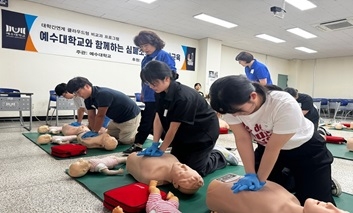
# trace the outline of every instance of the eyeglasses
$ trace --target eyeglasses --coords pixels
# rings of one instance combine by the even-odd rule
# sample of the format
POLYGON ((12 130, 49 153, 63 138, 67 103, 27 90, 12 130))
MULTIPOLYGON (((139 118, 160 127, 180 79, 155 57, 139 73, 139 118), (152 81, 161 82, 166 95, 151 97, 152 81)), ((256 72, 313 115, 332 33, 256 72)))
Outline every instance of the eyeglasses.
POLYGON ((72 93, 76 96, 80 93, 83 88, 80 88, 76 91, 72 93))

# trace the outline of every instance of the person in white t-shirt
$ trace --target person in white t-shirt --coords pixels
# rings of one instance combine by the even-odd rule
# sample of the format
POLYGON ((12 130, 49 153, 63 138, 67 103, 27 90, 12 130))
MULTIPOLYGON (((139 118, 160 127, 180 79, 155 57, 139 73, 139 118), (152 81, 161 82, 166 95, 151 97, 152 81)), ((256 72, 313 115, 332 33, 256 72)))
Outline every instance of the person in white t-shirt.
POLYGON ((230 126, 235 138, 236 145, 244 165, 246 175, 232 186, 233 193, 237 193, 244 190, 248 190, 255 191, 260 190, 266 184, 266 180, 270 180, 285 186, 282 171, 284 167, 289 168, 293 175, 296 185, 296 196, 303 206, 306 198, 312 198, 335 204, 331 192, 331 163, 334 161, 332 155, 327 148, 324 140, 314 128, 313 122, 305 118, 298 103, 288 93, 281 91, 270 91, 256 82, 252 82, 242 75, 233 75, 221 78, 215 81, 210 88, 210 103, 213 109, 222 114, 224 114, 223 118, 230 126), (253 146, 253 141, 257 143, 258 147, 254 151, 253 146))

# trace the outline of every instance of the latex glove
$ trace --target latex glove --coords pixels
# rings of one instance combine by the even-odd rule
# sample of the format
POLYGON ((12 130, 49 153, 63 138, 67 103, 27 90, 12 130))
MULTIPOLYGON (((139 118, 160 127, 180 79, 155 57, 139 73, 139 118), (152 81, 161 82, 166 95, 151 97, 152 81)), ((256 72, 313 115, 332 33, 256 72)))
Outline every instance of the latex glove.
POLYGON ((79 122, 73 122, 68 125, 76 127, 81 126, 81 123, 79 122))
POLYGON ((102 127, 103 126, 104 128, 108 128, 107 127, 111 119, 109 117, 105 116, 103 123, 102 127))
POLYGON ((91 137, 95 137, 99 135, 97 132, 89 131, 85 133, 84 133, 81 138, 83 139, 91 137))
POLYGON ((261 189, 265 184, 265 182, 261 182, 258 178, 256 174, 250 173, 248 174, 247 174, 242 178, 237 181, 239 182, 234 183, 231 189, 235 194, 241 191, 257 191, 261 189))
POLYGON ((160 143, 158 142, 153 142, 151 146, 142 151, 136 154, 139 156, 144 156, 159 157, 163 155, 164 153, 164 151, 161 151, 159 148, 160 143))

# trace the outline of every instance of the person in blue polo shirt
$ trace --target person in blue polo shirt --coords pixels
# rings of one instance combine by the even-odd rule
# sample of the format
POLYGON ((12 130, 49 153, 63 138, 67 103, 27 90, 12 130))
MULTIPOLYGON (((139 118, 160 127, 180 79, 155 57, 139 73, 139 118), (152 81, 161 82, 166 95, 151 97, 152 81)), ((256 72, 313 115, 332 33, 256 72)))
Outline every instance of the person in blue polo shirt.
POLYGON ((204 98, 199 95, 196 90, 192 88, 175 81, 173 74, 168 65, 163 62, 157 61, 151 61, 145 66, 141 72, 141 79, 155 92, 156 104, 156 113, 153 125, 153 144, 136 155, 156 157, 162 156, 167 148, 171 145, 172 147, 171 153, 182 163, 197 171, 202 177, 226 166, 228 163, 232 165, 237 165, 238 161, 237 157, 223 147, 215 146, 217 140, 219 135, 219 123, 217 115, 204 98), (162 145, 159 143, 163 132, 166 132, 162 145))
POLYGON ((236 56, 235 60, 239 62, 239 64, 245 67, 245 73, 247 77, 250 81, 258 82, 262 85, 272 85, 272 82, 270 73, 267 67, 262 63, 254 59, 253 55, 248 52, 241 52, 236 56))
POLYGON ((81 138, 93 137, 97 136, 99 131, 103 125, 106 116, 110 118, 111 120, 108 125, 107 129, 107 133, 117 139, 121 144, 133 144, 137 130, 141 117, 140 109, 133 100, 123 93, 119 91, 104 87, 93 86, 91 82, 87 78, 81 77, 76 77, 67 82, 67 90, 68 92, 83 98, 86 106, 90 131, 84 134, 81 138))
MULTIPOLYGON (((134 39, 134 44, 140 48, 142 52, 146 54, 141 63, 141 68, 144 68, 148 62, 155 60, 161 61, 167 64, 169 68, 173 71, 174 75, 177 76, 176 72, 175 63, 174 59, 166 51, 162 50, 165 45, 164 41, 155 33, 151 31, 141 31, 134 39)), ((155 115, 156 110, 154 92, 148 85, 142 83, 141 100, 145 105, 142 115, 141 121, 138 129, 138 133, 136 134, 135 141, 132 146, 123 152, 124 154, 128 154, 142 150, 142 146, 147 138, 150 133, 151 135, 153 128, 153 122, 155 115)))

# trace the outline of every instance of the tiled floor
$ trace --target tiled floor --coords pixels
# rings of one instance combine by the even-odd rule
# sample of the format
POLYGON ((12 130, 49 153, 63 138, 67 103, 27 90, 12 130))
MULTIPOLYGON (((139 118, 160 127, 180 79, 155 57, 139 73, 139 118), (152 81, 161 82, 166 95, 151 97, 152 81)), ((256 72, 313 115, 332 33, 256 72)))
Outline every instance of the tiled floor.
MULTIPOLYGON (((63 172, 73 160, 56 160, 48 155, 22 135, 23 132, 27 132, 27 130, 20 128, 18 123, 10 123, 14 128, 1 128, 9 123, 2 123, 0 125, 0 142, 2 145, 0 151, 1 166, 0 167, 0 213, 7 213, 23 212, 36 213, 45 213, 49 212, 68 213, 79 213, 83 212, 96 213, 107 213, 110 212, 103 208, 102 202, 63 172)), ((332 166, 333 170, 332 176, 336 178, 342 186, 343 191, 353 194, 353 182, 351 178, 353 175, 353 161, 338 159, 335 160, 332 166)), ((220 135, 218 144, 228 147, 235 147, 232 134, 220 135)), ((341 135, 344 137, 353 137, 353 133, 340 131, 330 131, 335 135, 341 135)), ((37 127, 44 124, 43 122, 34 122, 32 131, 36 131, 37 127)))

